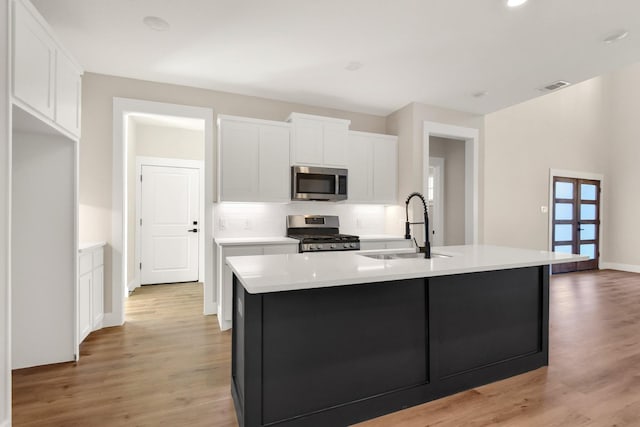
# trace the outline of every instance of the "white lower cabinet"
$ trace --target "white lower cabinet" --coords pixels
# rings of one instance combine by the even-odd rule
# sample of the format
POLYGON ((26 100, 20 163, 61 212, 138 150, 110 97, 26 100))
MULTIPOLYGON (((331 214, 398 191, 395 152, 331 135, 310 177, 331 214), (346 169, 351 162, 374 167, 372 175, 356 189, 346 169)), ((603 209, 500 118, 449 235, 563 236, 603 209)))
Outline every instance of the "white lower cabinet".
POLYGON ((414 247, 413 240, 409 240, 402 238, 390 240, 389 239, 373 240, 361 240, 360 245, 360 250, 370 250, 393 249, 405 249, 414 247))
POLYGON ((93 331, 102 328, 104 315, 104 250, 102 245, 96 245, 80 250, 79 258, 78 307, 78 343, 80 343, 93 331))
POLYGON ((91 271, 87 272, 79 277, 78 308, 78 343, 82 342, 92 330, 91 313, 91 300, 93 276, 91 271))
POLYGON ((218 245, 217 250, 217 269, 218 275, 217 279, 218 287, 217 295, 218 307, 218 319, 221 330, 226 330, 232 328, 232 312, 233 278, 232 271, 226 263, 226 258, 234 256, 268 255, 275 254, 294 254, 298 252, 298 245, 295 243, 288 243, 284 244, 243 245, 218 245))

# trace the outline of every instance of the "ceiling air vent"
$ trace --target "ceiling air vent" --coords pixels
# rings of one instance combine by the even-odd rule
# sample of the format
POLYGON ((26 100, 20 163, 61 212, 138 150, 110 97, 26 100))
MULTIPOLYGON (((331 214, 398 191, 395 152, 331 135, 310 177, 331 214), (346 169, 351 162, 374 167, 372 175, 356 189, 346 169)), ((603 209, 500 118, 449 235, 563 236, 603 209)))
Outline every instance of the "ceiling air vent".
POLYGON ((552 83, 538 89, 539 91, 544 92, 551 92, 570 85, 571 83, 562 80, 558 80, 558 81, 552 83))

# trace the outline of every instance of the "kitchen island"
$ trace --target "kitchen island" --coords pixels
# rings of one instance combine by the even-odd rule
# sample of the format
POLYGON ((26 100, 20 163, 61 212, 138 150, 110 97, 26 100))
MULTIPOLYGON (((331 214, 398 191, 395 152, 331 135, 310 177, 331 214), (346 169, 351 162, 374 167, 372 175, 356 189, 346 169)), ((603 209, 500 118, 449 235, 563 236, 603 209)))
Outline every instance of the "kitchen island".
POLYGON ((575 261, 585 258, 574 255, 481 245, 434 248, 435 258, 391 258, 378 251, 374 254, 338 252, 226 258, 234 276, 232 351, 232 392, 240 426, 310 426, 347 425, 541 367, 548 364, 548 308, 549 264, 575 261))

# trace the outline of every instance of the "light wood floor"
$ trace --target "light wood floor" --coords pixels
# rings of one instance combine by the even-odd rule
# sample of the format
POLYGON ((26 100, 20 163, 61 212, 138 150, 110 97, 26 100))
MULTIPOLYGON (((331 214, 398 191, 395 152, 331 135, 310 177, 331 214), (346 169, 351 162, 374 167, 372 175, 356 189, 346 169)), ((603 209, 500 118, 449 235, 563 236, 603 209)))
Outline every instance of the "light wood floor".
MULTIPOLYGON (((202 317, 202 291, 199 285, 163 285, 138 289, 127 303, 127 324, 121 328, 111 328, 91 334, 82 346, 80 362, 14 371, 14 426, 237 426, 229 390, 230 354, 230 333, 220 333, 215 316, 202 317)), ((640 275, 610 271, 554 276, 551 281, 550 326, 550 366, 525 374, 362 423, 362 427, 399 426, 403 427, 516 426, 640 426, 640 275)))

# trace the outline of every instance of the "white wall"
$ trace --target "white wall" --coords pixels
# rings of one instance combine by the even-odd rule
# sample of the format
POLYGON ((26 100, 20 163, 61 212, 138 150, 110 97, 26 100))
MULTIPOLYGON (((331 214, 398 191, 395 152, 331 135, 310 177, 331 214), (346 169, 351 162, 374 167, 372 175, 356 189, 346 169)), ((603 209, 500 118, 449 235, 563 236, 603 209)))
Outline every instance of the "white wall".
MULTIPOLYGON (((351 128, 356 130, 385 133, 385 118, 377 116, 321 108, 195 88, 93 74, 85 72, 82 82, 82 136, 80 146, 80 239, 90 241, 104 241, 111 242, 112 198, 113 118, 113 98, 118 97, 211 108, 218 113, 274 120, 285 120, 292 111, 347 119, 351 120, 351 128)), ((105 253, 105 314, 112 312, 112 294, 108 291, 118 284, 113 284, 112 273, 112 253, 108 249, 105 253)))
POLYGON ((608 99, 607 104, 609 122, 600 141, 601 146, 609 156, 605 198, 606 212, 604 228, 606 238, 604 242, 603 261, 613 263, 611 267, 640 272, 640 252, 637 247, 640 240, 640 227, 638 227, 638 219, 640 211, 640 198, 638 194, 638 183, 640 183, 640 62, 605 76, 608 99))
MULTIPOLYGON (((424 122, 428 121, 478 129, 480 133, 479 145, 480 159, 483 159, 483 138, 484 120, 482 116, 416 103, 411 103, 387 117, 387 133, 398 135, 399 159, 399 203, 403 206, 407 196, 414 191, 423 192, 423 167, 422 163, 423 155, 424 122)), ((479 165, 480 182, 479 203, 480 214, 479 219, 479 225, 483 223, 482 212, 482 191, 483 185, 482 174, 483 168, 480 160, 479 165)), ((409 212, 416 218, 421 218, 422 207, 416 202, 412 202, 412 208, 409 212)), ((418 242, 423 240, 423 228, 416 228, 414 234, 418 242)), ((399 233, 404 234, 404 230, 400 226, 391 230, 395 234, 399 233)), ((484 236, 480 225, 479 237, 481 243, 484 236)))
MULTIPOLYGON (((596 78, 539 98, 495 112, 486 116, 484 167, 484 243, 545 250, 549 248, 548 235, 549 213, 541 213, 541 206, 549 205, 549 168, 607 175, 610 138, 604 132, 608 115, 603 78, 596 78)), ((602 204, 605 217, 611 213, 610 206, 602 204)), ((610 189, 610 182, 605 182, 604 193, 610 189)), ((606 226, 604 232, 606 241, 608 231, 606 226)))
POLYGON ((204 131, 178 128, 176 127, 151 125, 147 124, 137 123, 135 128, 136 138, 136 156, 158 157, 179 159, 204 161, 204 131))
POLYGON ((0 0, 0 30, 0 76, 0 426, 8 425, 10 421, 11 405, 10 329, 10 306, 9 251, 10 243, 9 239, 10 181, 10 138, 9 79, 9 64, 8 39, 9 28, 8 11, 8 0, 0 0))

